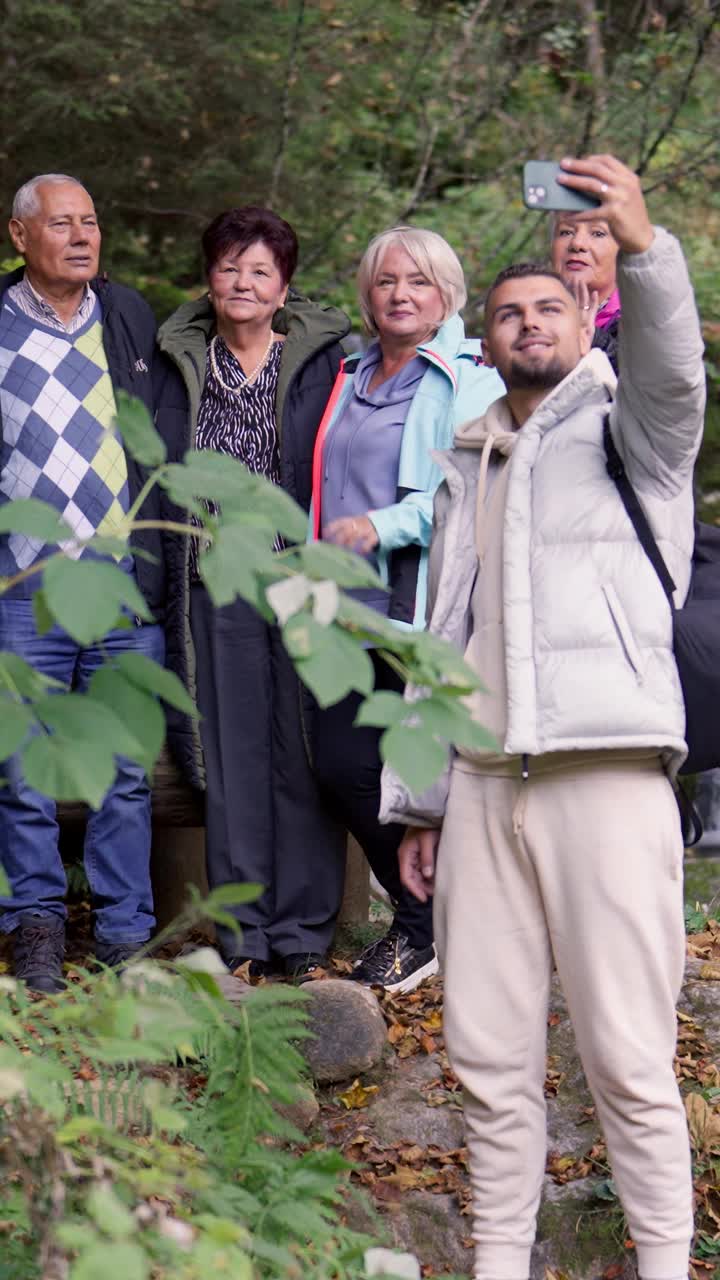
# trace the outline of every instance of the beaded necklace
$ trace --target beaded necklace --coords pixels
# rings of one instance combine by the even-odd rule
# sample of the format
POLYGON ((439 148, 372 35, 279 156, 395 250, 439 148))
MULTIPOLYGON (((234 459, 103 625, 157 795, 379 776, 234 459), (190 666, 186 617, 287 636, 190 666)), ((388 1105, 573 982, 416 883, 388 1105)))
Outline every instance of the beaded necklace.
POLYGON ((259 362, 249 375, 245 374, 237 361, 243 380, 239 386, 232 386, 223 380, 219 371, 215 348, 219 335, 215 335, 209 344, 209 354, 212 371, 216 380, 223 389, 232 394, 239 395, 248 387, 253 385, 267 362, 277 336, 271 331, 269 344, 259 362))

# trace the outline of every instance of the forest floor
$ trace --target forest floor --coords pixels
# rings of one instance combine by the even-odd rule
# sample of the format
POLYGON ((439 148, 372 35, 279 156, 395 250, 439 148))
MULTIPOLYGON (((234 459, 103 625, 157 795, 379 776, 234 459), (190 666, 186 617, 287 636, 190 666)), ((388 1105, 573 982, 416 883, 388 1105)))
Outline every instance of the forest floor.
MULTIPOLYGON (((470 1192, 460 1089, 447 1058, 442 1033, 442 978, 436 977, 408 996, 395 997, 377 992, 387 1027, 387 1043, 379 1063, 360 1077, 315 1089, 319 1106, 306 1136, 308 1145, 335 1145, 356 1166, 350 1181, 367 1194, 348 1198, 347 1215, 352 1224, 418 1256, 424 1277, 470 1276, 472 1267, 470 1192)), ((634 1275, 634 1252, 615 1191, 592 1101, 586 1086, 562 994, 554 984, 548 1020, 548 1055, 545 1087, 548 1109, 548 1153, 544 1195, 530 1280, 627 1280, 634 1275)), ((694 1280, 720 1280, 720 918, 720 858, 689 858, 686 863, 685 890, 688 937, 688 971, 679 1009, 676 1072, 685 1100, 693 1146, 697 1228, 692 1269, 694 1280)), ((332 957, 332 976, 344 977, 360 947, 387 927, 386 908, 375 903, 370 924, 340 928, 332 957)), ((83 898, 72 903, 68 931, 68 963, 83 964, 91 953, 91 915, 83 898)))

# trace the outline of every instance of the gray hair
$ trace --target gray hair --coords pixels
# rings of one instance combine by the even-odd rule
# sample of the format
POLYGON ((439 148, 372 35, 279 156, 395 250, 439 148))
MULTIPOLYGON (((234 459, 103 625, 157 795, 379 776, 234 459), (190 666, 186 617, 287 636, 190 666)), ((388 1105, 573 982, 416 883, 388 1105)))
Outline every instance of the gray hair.
POLYGON ((405 250, 420 270, 439 290, 445 306, 441 324, 465 305, 467 294, 463 270, 457 255, 445 239, 435 231, 407 226, 396 226, 377 235, 370 243, 360 263, 357 279, 361 314, 366 327, 371 334, 377 333, 370 303, 370 293, 387 250, 397 244, 405 250))
POLYGON ((22 185, 15 194, 12 206, 12 218, 19 220, 34 216, 39 210, 38 188, 43 185, 55 185, 71 183, 80 186, 83 190, 88 191, 77 178, 68 175, 55 173, 48 173, 35 176, 22 185))

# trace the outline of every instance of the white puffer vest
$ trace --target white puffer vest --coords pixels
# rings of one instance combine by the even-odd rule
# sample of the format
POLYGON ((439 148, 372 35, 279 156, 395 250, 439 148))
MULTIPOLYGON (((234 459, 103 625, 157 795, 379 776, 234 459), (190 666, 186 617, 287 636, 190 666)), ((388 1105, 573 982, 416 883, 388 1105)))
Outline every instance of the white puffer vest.
MULTIPOLYGON (((684 706, 672 649, 672 621, 667 599, 632 527, 607 470, 602 440, 603 421, 608 410, 614 438, 677 587, 678 605, 683 603, 689 583, 693 538, 692 469, 701 438, 705 397, 702 338, 681 246, 670 234, 657 227, 654 243, 644 254, 620 257, 619 280, 622 303, 619 382, 603 352, 591 351, 523 424, 510 459, 503 533, 503 583, 506 671, 508 692, 506 754, 530 756, 548 752, 658 747, 670 773, 674 773, 686 755, 684 706)), ((477 562, 473 532, 480 452, 462 449, 443 456, 446 481, 438 493, 436 510, 445 511, 433 539, 430 568, 431 630, 462 647, 466 639, 469 596, 477 562)), ((414 802, 396 778, 384 770, 381 820, 437 821, 437 806, 414 802)))

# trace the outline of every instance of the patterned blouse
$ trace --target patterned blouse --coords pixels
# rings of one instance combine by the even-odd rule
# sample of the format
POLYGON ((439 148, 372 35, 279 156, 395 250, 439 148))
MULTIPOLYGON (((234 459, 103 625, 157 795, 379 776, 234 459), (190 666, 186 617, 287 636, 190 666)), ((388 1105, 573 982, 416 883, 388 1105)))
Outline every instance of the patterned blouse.
MULTIPOLYGON (((252 385, 247 387, 241 366, 219 335, 213 347, 219 375, 228 386, 239 388, 238 392, 228 391, 214 376, 209 347, 206 359, 205 382, 199 409, 195 448, 212 450, 238 458, 251 472, 264 475, 276 485, 280 480, 279 454, 275 416, 276 392, 283 342, 275 342, 265 365, 252 385)), ((198 579, 197 542, 193 539, 191 549, 191 579, 198 579)), ((211 512, 217 509, 208 504, 211 512)), ((276 547, 283 545, 276 539, 276 547)))

